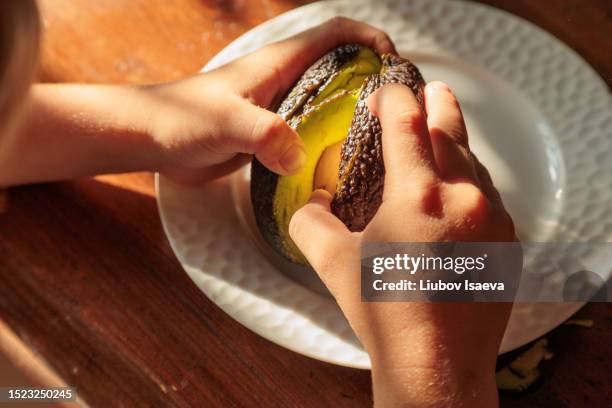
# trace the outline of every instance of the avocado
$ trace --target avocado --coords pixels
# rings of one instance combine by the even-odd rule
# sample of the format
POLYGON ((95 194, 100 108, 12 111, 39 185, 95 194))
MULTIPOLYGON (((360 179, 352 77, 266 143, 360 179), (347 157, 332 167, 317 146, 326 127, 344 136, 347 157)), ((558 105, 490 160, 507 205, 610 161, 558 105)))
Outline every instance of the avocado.
POLYGON ((314 190, 320 188, 328 190, 334 197, 331 204, 332 212, 352 231, 361 231, 373 217, 381 203, 385 172, 382 154, 382 131, 378 119, 372 115, 366 105, 367 97, 381 86, 390 83, 399 83, 409 86, 422 106, 424 81, 417 67, 408 60, 395 55, 387 54, 379 55, 365 46, 350 44, 338 47, 327 53, 306 70, 282 102, 277 112, 300 135, 306 147, 307 163, 299 173, 289 176, 279 176, 266 169, 257 159, 253 161, 251 173, 251 197, 256 221, 264 239, 278 252, 293 262, 305 264, 306 260, 289 236, 288 229, 290 219, 297 210, 306 203, 314 190))

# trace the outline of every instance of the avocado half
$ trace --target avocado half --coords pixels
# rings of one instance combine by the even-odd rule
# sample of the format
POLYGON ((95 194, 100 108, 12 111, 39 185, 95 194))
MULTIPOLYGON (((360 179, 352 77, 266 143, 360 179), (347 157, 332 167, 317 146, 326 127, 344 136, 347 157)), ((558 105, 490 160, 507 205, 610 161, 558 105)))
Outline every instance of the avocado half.
POLYGON ((307 163, 299 173, 291 176, 280 176, 271 172, 255 159, 252 164, 251 179, 251 198, 258 227, 266 241, 278 252, 291 261, 306 264, 306 260, 289 236, 288 228, 292 215, 306 203, 314 190, 324 188, 334 196, 331 205, 332 212, 352 231, 362 231, 381 205, 385 170, 382 153, 382 131, 378 119, 372 115, 366 105, 367 97, 384 84, 399 83, 410 87, 419 102, 423 107, 423 90, 425 83, 417 67, 408 60, 392 54, 378 55, 368 47, 352 44, 341 46, 329 52, 313 64, 301 77, 282 102, 277 112, 300 135, 306 147, 307 163))

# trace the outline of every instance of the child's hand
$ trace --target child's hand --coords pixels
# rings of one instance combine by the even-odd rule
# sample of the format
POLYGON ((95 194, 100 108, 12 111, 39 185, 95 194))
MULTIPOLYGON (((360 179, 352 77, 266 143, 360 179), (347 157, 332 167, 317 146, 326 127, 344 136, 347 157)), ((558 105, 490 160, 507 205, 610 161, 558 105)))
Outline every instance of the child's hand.
POLYGON ((317 27, 283 41, 273 44, 211 72, 172 83, 147 86, 91 85, 85 84, 36 84, 30 91, 18 124, 12 133, 0 136, 0 187, 46 181, 60 180, 106 173, 118 173, 134 171, 160 171, 179 181, 188 182, 203 181, 226 174, 249 160, 252 154, 273 171, 283 174, 293 173, 303 165, 305 154, 301 138, 277 115, 267 110, 275 105, 304 71, 319 57, 337 45, 354 42, 365 44, 381 52, 394 52, 393 46, 386 34, 370 26, 343 18, 335 18, 317 27))
POLYGON ((272 171, 282 174, 289 174, 297 171, 305 162, 305 150, 300 137, 278 115, 265 109, 275 107, 298 77, 320 56, 330 49, 340 44, 353 42, 365 44, 381 52, 394 52, 393 46, 386 34, 367 25, 343 18, 335 18, 319 26, 283 41, 268 46, 209 73, 192 77, 178 82, 145 88, 154 103, 151 115, 151 132, 161 147, 163 153, 158 169, 173 178, 188 182, 205 180, 226 174, 248 161, 252 153, 272 171))
POLYGON ((511 306, 503 303, 476 303, 362 302, 360 287, 360 245, 363 240, 379 242, 496 241, 515 241, 513 222, 506 211, 487 171, 470 152, 465 126, 457 100, 445 84, 436 81, 426 87, 426 118, 408 87, 397 85, 387 85, 368 98, 369 109, 379 117, 383 131, 383 152, 386 171, 383 201, 376 215, 362 233, 351 233, 330 211, 330 195, 322 190, 316 191, 308 204, 298 211, 291 220, 290 234, 334 296, 372 359, 375 401, 383 405, 403 402, 410 406, 493 406, 497 399, 494 377, 495 360, 511 306))

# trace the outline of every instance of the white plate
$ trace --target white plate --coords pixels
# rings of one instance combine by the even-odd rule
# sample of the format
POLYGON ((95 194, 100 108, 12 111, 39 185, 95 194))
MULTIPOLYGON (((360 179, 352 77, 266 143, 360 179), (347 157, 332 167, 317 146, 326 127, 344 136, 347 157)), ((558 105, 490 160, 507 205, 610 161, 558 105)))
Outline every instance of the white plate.
MULTIPOLYGON (((606 242, 612 239, 612 213, 608 204, 612 198, 612 104, 605 84, 577 54, 550 35, 527 22, 497 9, 473 3, 421 0, 376 2, 344 0, 313 4, 290 11, 259 26, 237 39, 210 61, 204 70, 210 70, 273 41, 292 35, 335 15, 341 15, 368 22, 387 31, 401 52, 415 61, 428 81, 437 79, 449 82, 462 104, 473 149, 490 170, 524 241, 583 241, 606 242)), ((369 368, 370 362, 334 301, 289 279, 266 260, 240 222, 228 178, 200 188, 185 188, 158 176, 157 189, 161 218, 172 247, 186 271, 202 291, 231 316, 253 331, 282 346, 311 357, 345 366, 369 368)), ((525 304, 515 305, 500 351, 509 351, 538 337, 560 324, 583 304, 525 304)), ((237 196, 246 180, 243 172, 234 176, 237 196)))

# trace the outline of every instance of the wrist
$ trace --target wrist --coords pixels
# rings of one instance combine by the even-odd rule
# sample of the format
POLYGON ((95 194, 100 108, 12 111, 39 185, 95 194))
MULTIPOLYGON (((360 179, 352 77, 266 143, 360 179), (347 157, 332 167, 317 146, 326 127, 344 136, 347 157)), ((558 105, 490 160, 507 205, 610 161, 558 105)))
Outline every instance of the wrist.
POLYGON ((140 112, 137 116, 142 128, 150 135, 151 143, 149 153, 150 170, 163 172, 178 169, 193 170, 209 165, 205 161, 211 158, 200 154, 207 149, 212 129, 219 134, 221 129, 214 129, 218 114, 214 112, 213 105, 208 103, 208 99, 218 102, 210 90, 204 75, 172 83, 143 86, 139 87, 138 97, 133 100, 132 107, 140 112), (205 104, 200 101, 201 95, 206 95, 205 104))
POLYGON ((126 129, 132 134, 137 136, 130 138, 131 148, 131 161, 138 170, 147 171, 158 171, 166 160, 167 148, 162 137, 164 119, 167 115, 163 110, 163 103, 150 90, 151 86, 126 86, 121 89, 124 99, 124 108, 117 112, 116 123, 126 129))
POLYGON ((468 368, 459 370, 447 364, 442 363, 437 366, 428 367, 424 366, 394 367, 381 366, 378 361, 372 360, 372 380, 375 406, 379 408, 394 407, 417 407, 422 408, 445 407, 478 407, 489 408, 498 406, 498 397, 493 369, 491 372, 468 368))
POLYGON ((472 369, 481 372, 494 372, 498 350, 512 304, 444 303, 413 302, 403 303, 382 302, 377 304, 368 304, 369 319, 352 319, 362 324, 354 327, 371 358, 383 367, 401 369, 412 366, 438 368, 444 367, 454 370, 472 369), (381 322, 374 329, 371 322, 381 322))
MULTIPOLYGON (((431 317, 410 325, 402 321, 397 322, 398 326, 384 335, 380 333, 371 341, 364 341, 372 362, 372 372, 375 401, 379 407, 397 406, 434 407, 497 407, 497 392, 494 375, 496 358, 499 344, 495 337, 487 341, 474 341, 474 337, 468 335, 473 331, 467 331, 462 336, 457 329, 447 330, 452 323, 435 322, 435 318, 431 317), (411 327, 403 331, 401 327, 411 327)), ((413 307, 411 319, 417 318, 418 313, 413 307)))

